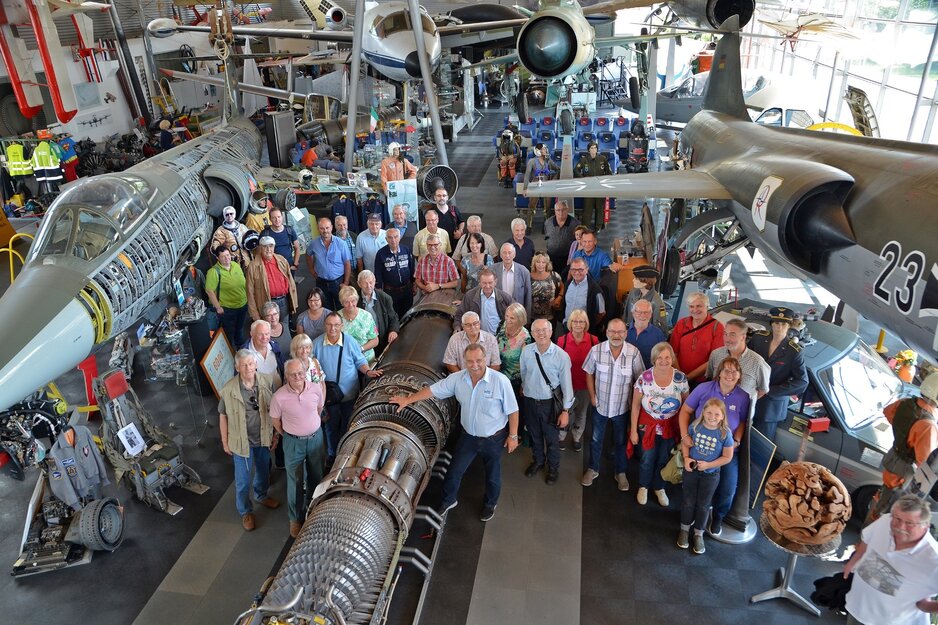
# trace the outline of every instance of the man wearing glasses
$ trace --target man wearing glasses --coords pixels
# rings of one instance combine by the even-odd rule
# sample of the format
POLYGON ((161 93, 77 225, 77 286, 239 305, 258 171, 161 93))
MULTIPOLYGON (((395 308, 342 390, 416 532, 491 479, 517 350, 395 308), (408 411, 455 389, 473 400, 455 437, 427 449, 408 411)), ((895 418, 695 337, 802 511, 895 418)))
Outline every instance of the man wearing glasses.
POLYGON ((938 591, 938 543, 929 532, 931 512, 926 501, 913 495, 903 495, 893 505, 890 512, 864 528, 853 555, 844 568, 844 578, 854 573, 850 591, 846 594, 847 624, 877 625, 887 623, 891 625, 927 625, 929 621, 928 613, 938 612, 938 602, 931 599, 938 591))
POLYGON ((578 309, 585 310, 590 321, 589 333, 601 336, 602 323, 606 314, 605 302, 599 283, 590 276, 586 260, 580 257, 572 259, 570 266, 569 278, 565 290, 565 307, 564 324, 566 324, 571 312, 578 309))
MULTIPOLYGON (((454 261, 442 252, 442 239, 436 235, 429 235, 426 240, 427 254, 418 261, 415 273, 415 282, 419 292, 419 299, 422 299, 432 293, 446 289, 452 290, 458 288, 460 281, 460 277, 454 261)), ((433 301, 440 303, 452 300, 455 295, 454 291, 448 294, 440 294, 433 301)))
POLYGON ((306 368, 299 359, 290 359, 285 364, 286 384, 278 389, 273 395, 270 406, 270 416, 273 427, 283 438, 284 459, 287 477, 288 508, 291 537, 296 538, 301 528, 309 504, 316 486, 322 479, 326 454, 321 417, 325 402, 322 384, 306 382, 306 368))
POLYGON ((219 432, 224 451, 233 458, 234 464, 236 495, 236 507, 241 517, 244 531, 255 530, 256 524, 250 493, 252 488, 251 469, 254 468, 253 489, 255 499, 264 506, 271 509, 279 508, 280 502, 268 496, 269 482, 270 451, 277 447, 278 437, 274 432, 268 411, 273 393, 274 377, 268 374, 258 373, 254 353, 242 348, 236 355, 236 368, 238 375, 230 379, 223 387, 219 395, 219 432))

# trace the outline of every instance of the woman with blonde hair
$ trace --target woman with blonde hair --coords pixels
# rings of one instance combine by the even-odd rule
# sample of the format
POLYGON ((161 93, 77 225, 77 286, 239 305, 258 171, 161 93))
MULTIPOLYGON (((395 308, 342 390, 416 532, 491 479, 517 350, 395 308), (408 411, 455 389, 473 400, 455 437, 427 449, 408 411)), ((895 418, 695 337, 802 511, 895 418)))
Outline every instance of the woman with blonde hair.
MULTIPOLYGON (((519 406, 523 405, 521 394, 521 383, 520 360, 523 347, 534 341, 525 327, 527 320, 527 314, 523 305, 516 302, 511 304, 506 308, 504 318, 499 325, 495 334, 499 349, 501 360, 501 372, 509 378, 519 406)), ((523 424, 523 414, 521 423, 523 424)))
POLYGON ((338 312, 343 321, 343 331, 353 337, 359 344, 365 359, 371 362, 375 359, 374 348, 378 345, 379 337, 374 317, 367 311, 358 307, 359 295, 355 288, 350 286, 343 286, 339 291, 339 301, 341 308, 338 312))
POLYGON ((532 315, 534 319, 542 319, 553 320, 555 312, 561 309, 563 305, 563 296, 564 286, 560 275, 553 270, 552 262, 547 254, 543 252, 536 252, 532 260, 531 271, 532 315))
POLYGON ((589 333, 589 321, 586 311, 582 309, 576 309, 570 312, 567 322, 569 332, 560 337, 557 341, 557 345, 567 353, 571 360, 571 367, 572 383, 574 394, 574 403, 570 416, 568 427, 559 431, 561 449, 565 449, 565 442, 568 428, 571 434, 573 449, 577 451, 582 451, 582 444, 581 440, 585 429, 586 417, 591 404, 586 382, 586 375, 582 368, 584 362, 591 348, 600 342, 598 337, 589 333))
POLYGON ((306 381, 310 383, 322 385, 322 391, 325 395, 325 375, 319 362, 316 358, 312 356, 312 341, 307 334, 299 334, 292 338, 290 346, 290 352, 291 358, 298 360, 303 364, 307 373, 306 377, 306 381))

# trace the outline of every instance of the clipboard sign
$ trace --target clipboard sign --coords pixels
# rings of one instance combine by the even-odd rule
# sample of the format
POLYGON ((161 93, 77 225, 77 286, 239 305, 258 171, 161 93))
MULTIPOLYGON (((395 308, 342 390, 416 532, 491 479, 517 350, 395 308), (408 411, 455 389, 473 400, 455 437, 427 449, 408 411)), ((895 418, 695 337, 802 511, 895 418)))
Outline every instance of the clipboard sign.
POLYGON ((201 360, 200 365, 208 380, 216 397, 219 397, 221 388, 235 375, 235 367, 234 352, 225 334, 224 330, 220 328, 215 333, 209 346, 201 360))
POLYGON ((750 508, 754 509, 762 492, 765 481, 777 448, 776 444, 770 440, 753 426, 750 430, 750 508))
POLYGON ((145 448, 145 442, 138 429, 134 423, 130 423, 117 431, 118 437, 122 444, 128 457, 133 457, 143 452, 145 448))

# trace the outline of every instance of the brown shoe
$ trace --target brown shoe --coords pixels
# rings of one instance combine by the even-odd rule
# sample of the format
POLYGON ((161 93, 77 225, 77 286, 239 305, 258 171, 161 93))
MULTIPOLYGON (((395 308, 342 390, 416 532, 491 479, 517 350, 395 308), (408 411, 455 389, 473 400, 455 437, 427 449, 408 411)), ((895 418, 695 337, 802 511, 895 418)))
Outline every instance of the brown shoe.
POLYGON ((260 501, 261 505, 262 505, 270 509, 275 509, 279 508, 281 504, 277 499, 271 497, 267 497, 260 501))
POLYGON ((256 526, 254 514, 252 513, 248 513, 242 516, 242 525, 245 531, 249 532, 254 530, 256 526))
POLYGON ((290 520, 290 536, 295 539, 298 535, 302 527, 302 523, 299 521, 294 521, 290 520))

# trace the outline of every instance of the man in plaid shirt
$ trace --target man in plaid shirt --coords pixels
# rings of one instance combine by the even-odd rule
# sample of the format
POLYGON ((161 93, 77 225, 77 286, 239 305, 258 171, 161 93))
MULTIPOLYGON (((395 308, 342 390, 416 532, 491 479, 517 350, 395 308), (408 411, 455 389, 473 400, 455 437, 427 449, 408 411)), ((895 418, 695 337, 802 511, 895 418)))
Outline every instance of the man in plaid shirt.
POLYGON ((415 274, 415 282, 419 292, 419 299, 442 289, 456 289, 460 282, 460 277, 454 261, 442 252, 441 238, 437 235, 431 233, 426 240, 427 254, 418 261, 415 274))
POLYGON ((613 318, 607 326, 607 341, 597 344, 591 348, 583 365, 586 376, 587 388, 592 405, 593 424, 589 466, 581 481, 583 486, 590 486, 598 475, 606 426, 611 420, 613 427, 615 478, 620 491, 629 491, 629 485, 626 475, 627 463, 625 437, 629 422, 630 395, 633 383, 644 370, 642 358, 637 348, 625 341, 627 330, 625 322, 619 318, 613 318))

